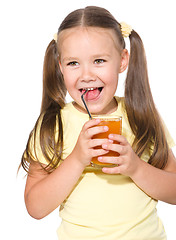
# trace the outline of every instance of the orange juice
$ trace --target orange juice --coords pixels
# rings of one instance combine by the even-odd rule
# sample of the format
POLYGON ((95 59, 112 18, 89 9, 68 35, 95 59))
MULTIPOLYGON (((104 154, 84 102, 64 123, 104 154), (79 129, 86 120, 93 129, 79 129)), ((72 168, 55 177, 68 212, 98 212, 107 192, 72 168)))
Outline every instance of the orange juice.
MULTIPOLYGON (((109 130, 106 132, 100 133, 93 136, 94 139, 100 139, 104 138, 107 139, 109 134, 121 134, 122 130, 122 117, 117 117, 111 116, 109 119, 109 116, 104 116, 102 119, 102 116, 100 117, 97 116, 96 118, 98 118, 102 121, 97 125, 100 126, 108 126, 109 130)), ((93 157, 91 162, 96 165, 103 166, 108 166, 113 165, 110 163, 102 163, 98 161, 98 157, 93 157)), ((102 155, 103 156, 119 156, 118 152, 110 151, 106 154, 102 155)), ((101 146, 98 146, 94 148, 97 149, 101 149, 101 146)))

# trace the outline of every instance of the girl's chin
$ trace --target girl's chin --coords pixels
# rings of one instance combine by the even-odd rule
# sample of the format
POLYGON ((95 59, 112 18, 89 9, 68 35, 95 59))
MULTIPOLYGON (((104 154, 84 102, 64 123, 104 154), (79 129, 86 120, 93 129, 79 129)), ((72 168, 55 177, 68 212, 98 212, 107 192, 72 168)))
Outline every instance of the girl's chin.
MULTIPOLYGON (((91 114, 103 114, 103 108, 98 106, 95 106, 95 104, 91 105, 93 104, 87 103, 87 106, 91 114)), ((78 103, 74 102, 73 103, 74 107, 81 112, 86 113, 87 113, 87 112, 84 105, 82 106, 81 104, 81 107, 78 103)))
POLYGON ((95 106, 97 107, 91 107, 89 106, 88 108, 91 114, 95 115, 99 115, 108 114, 109 113, 109 109, 101 107, 95 106))
MULTIPOLYGON (((117 108, 117 103, 115 99, 116 98, 112 98, 112 99, 113 100, 106 104, 107 103, 103 101, 101 97, 101 99, 97 99, 96 101, 85 101, 90 113, 93 114, 97 115, 98 114, 108 114, 114 112, 117 108)), ((82 101, 79 100, 79 102, 74 102, 73 104, 76 109, 82 112, 87 113, 86 109, 82 101)))
POLYGON ((105 104, 105 103, 104 101, 104 105, 102 101, 96 104, 90 104, 88 103, 87 105, 89 110, 91 114, 99 115, 108 114, 115 112, 117 109, 118 105, 114 97, 113 100, 109 103, 105 104))

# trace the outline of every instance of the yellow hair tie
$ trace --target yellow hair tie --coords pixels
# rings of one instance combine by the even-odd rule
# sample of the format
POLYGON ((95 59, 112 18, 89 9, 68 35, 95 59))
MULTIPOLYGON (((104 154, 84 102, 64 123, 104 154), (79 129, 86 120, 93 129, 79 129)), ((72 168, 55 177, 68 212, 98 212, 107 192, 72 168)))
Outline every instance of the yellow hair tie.
POLYGON ((57 44, 57 34, 56 32, 53 36, 53 38, 57 44))
POLYGON ((121 27, 122 36, 125 37, 129 37, 129 35, 130 35, 132 31, 132 27, 124 22, 122 22, 120 23, 121 27))

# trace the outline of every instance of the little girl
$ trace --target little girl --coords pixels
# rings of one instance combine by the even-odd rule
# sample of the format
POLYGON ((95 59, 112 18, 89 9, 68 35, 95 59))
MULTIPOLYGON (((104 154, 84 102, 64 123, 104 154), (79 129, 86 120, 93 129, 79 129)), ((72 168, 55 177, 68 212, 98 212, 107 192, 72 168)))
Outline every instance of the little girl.
POLYGON ((46 216, 60 205, 60 215, 62 222, 57 232, 59 240, 76 240, 81 239, 94 240, 130 240, 155 239, 166 240, 166 235, 161 221, 157 215, 156 207, 158 199, 176 205, 176 161, 171 149, 174 143, 155 107, 149 85, 144 48, 140 37, 131 27, 123 23, 119 24, 116 20, 107 10, 97 7, 87 7, 70 13, 64 20, 58 30, 56 39, 51 41, 46 51, 43 74, 43 93, 41 113, 29 138, 22 160, 22 165, 28 173, 25 191, 25 202, 29 214, 36 219, 40 219, 46 216), (99 114, 104 115, 108 114, 122 116, 123 125, 122 130, 122 135, 110 134, 107 139, 94 139, 93 135, 108 131, 108 126, 97 126, 99 119, 90 120, 80 97, 86 90, 90 90, 84 95, 90 113, 95 115, 99 114), (125 94, 124 98, 114 96, 117 88, 119 74, 128 68, 125 86, 125 94), (100 163, 113 163, 114 167, 95 168, 91 166, 91 159, 97 156, 100 163), (130 37, 130 57, 125 47, 124 37, 130 37), (120 156, 105 157, 104 154, 111 150, 118 152, 120 156), (67 90, 74 101, 66 104, 65 99, 67 90), (102 148, 96 149, 96 145, 102 148))

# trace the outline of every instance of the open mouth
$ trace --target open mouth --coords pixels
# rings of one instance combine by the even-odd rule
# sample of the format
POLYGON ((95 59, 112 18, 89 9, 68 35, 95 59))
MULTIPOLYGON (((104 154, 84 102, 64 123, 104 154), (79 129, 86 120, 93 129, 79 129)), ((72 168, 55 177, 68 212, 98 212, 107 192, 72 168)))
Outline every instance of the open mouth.
POLYGON ((82 88, 78 90, 81 92, 82 95, 86 90, 88 90, 86 94, 85 95, 86 100, 91 101, 89 100, 94 100, 98 99, 98 96, 99 98, 101 91, 102 93, 103 87, 91 87, 89 88, 82 88))
POLYGON ((97 89, 100 93, 102 91, 103 87, 97 87, 99 88, 95 87, 97 88, 92 87, 90 88, 82 88, 78 90, 83 94, 86 90, 91 91, 97 91, 97 89))

